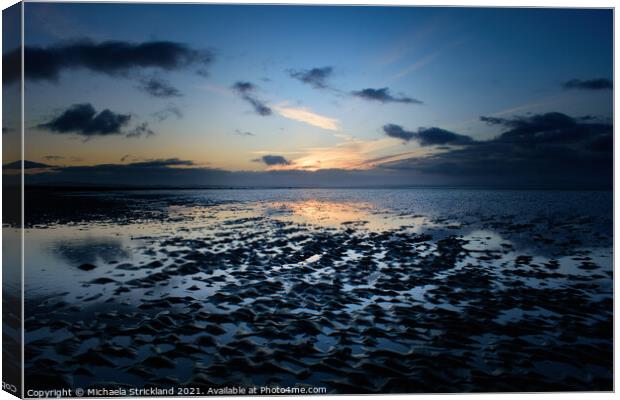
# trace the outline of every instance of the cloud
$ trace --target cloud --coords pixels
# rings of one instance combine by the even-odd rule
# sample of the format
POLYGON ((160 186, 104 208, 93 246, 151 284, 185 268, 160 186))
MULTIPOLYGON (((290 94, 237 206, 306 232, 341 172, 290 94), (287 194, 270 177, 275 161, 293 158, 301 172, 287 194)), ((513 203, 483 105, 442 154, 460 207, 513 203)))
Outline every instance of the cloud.
POLYGON ((57 155, 47 155, 43 157, 45 160, 53 162, 64 161, 80 162, 83 160, 79 157, 68 157, 57 155))
POLYGON ((293 78, 311 86, 316 89, 324 89, 329 87, 326 81, 332 75, 333 71, 333 67, 329 66, 318 68, 314 68, 307 70, 293 70, 289 71, 289 75, 293 78))
POLYGON ((261 162, 267 165, 268 166, 286 165, 290 165, 292 163, 284 157, 279 155, 265 155, 260 158, 252 160, 252 161, 257 162, 261 162))
POLYGON ((268 116, 272 115, 272 109, 263 102, 257 98, 254 94, 256 86, 250 82, 238 81, 232 87, 233 91, 235 91, 242 99, 251 104, 257 114, 263 116, 268 116))
POLYGON ((44 158, 49 161, 60 161, 65 159, 65 157, 64 156, 52 155, 48 155, 44 157, 44 158))
POLYGON ((611 80, 603 78, 599 78, 597 79, 584 80, 576 79, 572 79, 561 84, 564 89, 596 90, 613 90, 613 83, 611 80))
POLYGON ((255 112, 259 115, 264 116, 268 116, 272 115, 272 111, 270 107, 267 106, 267 105, 256 98, 251 96, 246 95, 242 97, 253 106, 255 112))
POLYGON ((394 138, 401 139, 406 142, 413 140, 415 140, 422 146, 449 145, 470 145, 476 143, 471 137, 454 133, 437 127, 424 128, 420 128, 416 131, 408 131, 396 124, 388 124, 383 127, 384 134, 394 138))
POLYGON ((313 126, 328 130, 337 131, 339 123, 337 119, 332 118, 320 115, 304 108, 296 108, 281 106, 277 106, 273 108, 282 116, 286 118, 306 123, 313 126))
MULTIPOLYGON (((181 43, 166 41, 154 41, 139 43, 134 43, 123 41, 109 41, 98 43, 88 40, 65 44, 61 44, 45 47, 25 46, 24 51, 25 66, 24 70, 26 79, 37 80, 57 81, 62 71, 76 69, 84 69, 112 76, 124 76, 141 69, 152 68, 169 71, 183 69, 195 66, 198 73, 203 73, 205 68, 213 62, 214 56, 212 52, 207 50, 197 50, 181 43)), ((8 83, 15 82, 20 79, 20 69, 12 66, 19 66, 21 59, 20 49, 16 49, 3 56, 3 63, 8 67, 5 72, 3 82, 8 83)))
POLYGON ((421 146, 448 145, 469 145, 477 143, 471 137, 464 135, 458 134, 436 127, 432 127, 428 128, 418 128, 416 139, 419 141, 421 146))
POLYGON ((137 88, 153 97, 162 98, 178 97, 182 96, 181 92, 177 88, 173 87, 170 83, 163 79, 156 77, 151 77, 147 78, 141 78, 139 87, 137 88))
POLYGON ((147 122, 142 122, 129 131, 123 131, 123 128, 129 124, 132 115, 115 113, 108 109, 105 109, 98 113, 90 103, 76 104, 61 113, 48 122, 37 125, 38 128, 45 129, 58 134, 76 134, 84 137, 87 139, 97 136, 124 135, 129 138, 154 135, 155 133, 150 127, 147 122))
POLYGON ((394 81, 400 79, 421 68, 422 68, 434 60, 437 56, 441 54, 441 51, 438 50, 434 52, 424 56, 417 60, 400 71, 393 77, 394 81))
MULTIPOLYGON (((403 154, 396 156, 387 154, 395 145, 393 140, 387 137, 378 139, 370 140, 355 138, 350 138, 334 145, 308 148, 294 159, 294 169, 314 170, 325 169, 367 169, 381 162, 380 158, 402 158, 403 154), (378 158, 377 154, 386 155, 378 158)), ((410 156, 423 154, 428 152, 428 150, 418 148, 408 153, 410 156)))
POLYGON ((583 140, 592 135, 593 131, 607 129, 610 125, 606 124, 588 123, 583 123, 576 119, 562 113, 556 112, 552 112, 525 117, 518 116, 511 118, 497 118, 481 117, 482 120, 490 124, 503 126, 510 129, 494 139, 496 142, 513 143, 524 146, 529 146, 539 144, 550 143, 565 144, 583 140))
MULTIPOLYGON (((23 164, 24 169, 43 169, 52 168, 53 166, 45 164, 27 160, 25 160, 23 164)), ((21 159, 17 161, 5 164, 2 167, 3 169, 12 170, 22 169, 22 164, 21 159)))
POLYGON ((173 116, 180 120, 184 116, 180 109, 172 104, 170 104, 162 110, 150 114, 159 122, 165 121, 167 119, 173 116))
POLYGON ((3 85, 7 85, 16 82, 20 82, 22 69, 21 47, 18 47, 4 54, 3 53, 2 68, 3 71, 2 76, 3 85))
POLYGON ((503 123, 507 119, 496 117, 486 116, 482 116, 481 115, 480 120, 487 123, 487 125, 498 125, 503 123))
POLYGON ((121 129, 130 122, 131 116, 127 114, 118 114, 106 109, 98 113, 91 104, 86 103, 73 105, 47 123, 39 124, 38 127, 60 134, 77 134, 85 137, 104 136, 122 134, 121 129))
POLYGON ((395 97, 389 93, 389 88, 385 87, 377 89, 369 88, 363 89, 359 91, 355 91, 351 92, 353 96, 372 101, 377 101, 383 103, 395 103, 418 104, 423 104, 423 102, 419 100, 405 96, 395 97))
POLYGON ((474 141, 475 145, 467 146, 433 154, 427 157, 413 158, 392 163, 384 164, 384 168, 401 169, 440 175, 461 184, 512 186, 587 187, 611 188, 613 175, 613 125, 603 123, 585 123, 580 120, 558 112, 552 112, 525 117, 499 118, 481 117, 483 121, 502 127, 504 131, 494 138, 486 141, 474 141))
MULTIPOLYGON (((169 158, 167 159, 154 159, 138 162, 134 162, 126 165, 130 167, 145 168, 162 168, 182 166, 191 166, 195 165, 193 161, 188 160, 184 160, 177 158, 169 158)), ((122 160, 126 158, 126 156, 124 156, 122 160)))
POLYGON ((388 124, 383 126, 383 130, 385 134, 391 137, 397 138, 407 142, 411 140, 415 137, 416 133, 411 131, 404 130, 401 126, 394 124, 388 124))
POLYGON ((237 81, 232 87, 235 91, 241 94, 246 94, 252 92, 256 89, 256 86, 250 82, 242 81, 237 81))
POLYGON ((392 79, 397 80, 402 78, 424 67, 435 60, 439 56, 445 53, 452 48, 460 45, 466 42, 469 39, 463 38, 459 38, 459 39, 445 44, 432 52, 425 55, 403 69, 395 75, 392 79))
POLYGON ((151 129, 150 128, 148 123, 147 122, 143 122, 135 127, 133 130, 129 131, 125 136, 129 138, 132 137, 151 136, 155 134, 155 132, 151 129))
MULTIPOLYGON (((130 164, 111 164, 33 169, 26 177, 28 184, 51 184, 132 186, 277 187, 351 187, 401 185, 440 185, 513 188, 525 187, 577 189, 613 189, 613 125, 609 123, 593 123, 559 113, 547 113, 521 117, 499 118, 491 121, 501 130, 494 139, 475 142, 465 146, 451 147, 418 148, 412 153, 385 154, 393 140, 387 137, 371 142, 348 142, 340 146, 318 149, 293 162, 282 156, 270 154, 256 160, 271 167, 264 171, 229 171, 204 167, 189 161, 176 158, 141 161, 130 164), (384 155, 376 157, 378 149, 384 155)), ((425 134, 435 137, 437 132, 420 129, 411 133, 412 140, 427 140, 425 134)), ((454 133, 439 141, 447 141, 451 144, 467 136, 454 133)))
POLYGON ((235 133, 242 136, 253 136, 255 135, 251 132, 247 131, 242 131, 238 129, 235 129, 235 133))

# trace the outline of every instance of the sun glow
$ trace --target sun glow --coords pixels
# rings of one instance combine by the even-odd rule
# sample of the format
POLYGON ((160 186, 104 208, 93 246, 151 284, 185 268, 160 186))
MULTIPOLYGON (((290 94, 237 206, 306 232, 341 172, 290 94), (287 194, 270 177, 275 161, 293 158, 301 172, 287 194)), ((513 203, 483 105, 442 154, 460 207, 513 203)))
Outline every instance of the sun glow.
POLYGON ((305 154, 293 159, 289 165, 271 166, 269 170, 298 170, 315 171, 323 169, 354 169, 363 170, 372 168, 385 163, 412 157, 426 156, 433 151, 432 149, 418 148, 405 152, 393 153, 394 148, 403 145, 391 138, 386 138, 374 140, 366 140, 347 137, 344 141, 333 147, 316 147, 306 149, 305 154))

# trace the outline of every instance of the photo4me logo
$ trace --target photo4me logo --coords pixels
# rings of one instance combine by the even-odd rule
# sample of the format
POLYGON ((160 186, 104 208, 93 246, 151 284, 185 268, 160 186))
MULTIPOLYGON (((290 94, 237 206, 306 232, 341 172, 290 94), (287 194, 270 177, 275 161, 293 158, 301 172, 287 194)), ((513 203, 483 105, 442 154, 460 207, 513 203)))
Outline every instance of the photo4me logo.
POLYGON ((17 393, 17 387, 14 385, 3 381, 2 384, 2 389, 9 392, 13 393, 17 393))

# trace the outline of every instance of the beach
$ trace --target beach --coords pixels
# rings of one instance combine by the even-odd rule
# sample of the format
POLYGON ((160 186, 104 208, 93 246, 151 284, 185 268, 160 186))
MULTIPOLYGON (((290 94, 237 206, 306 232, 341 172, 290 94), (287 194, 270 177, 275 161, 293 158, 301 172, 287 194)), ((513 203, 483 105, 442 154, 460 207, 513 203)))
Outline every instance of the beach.
POLYGON ((187 387, 202 390, 225 387, 288 386, 324 387, 329 394, 613 390, 613 201, 612 191, 506 190, 413 188, 385 189, 229 189, 191 190, 26 190, 25 269, 25 341, 26 387, 39 390, 77 387, 98 389, 187 387))

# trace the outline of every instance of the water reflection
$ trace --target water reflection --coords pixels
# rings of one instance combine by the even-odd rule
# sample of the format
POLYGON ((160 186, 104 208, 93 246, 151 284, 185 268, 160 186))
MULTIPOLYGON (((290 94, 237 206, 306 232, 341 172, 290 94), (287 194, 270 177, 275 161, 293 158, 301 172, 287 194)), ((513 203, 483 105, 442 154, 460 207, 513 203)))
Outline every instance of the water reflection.
POLYGON ((343 229, 349 227, 378 232, 402 228, 406 229, 412 232, 419 232, 426 228, 439 226, 431 218, 406 212, 398 213, 394 210, 369 201, 334 201, 318 198, 298 200, 245 202, 207 206, 172 206, 168 208, 170 217, 167 226, 177 226, 181 229, 199 229, 222 223, 228 223, 232 221, 266 219, 304 225, 311 225, 321 228, 330 228, 343 229))
POLYGON ((267 204, 266 214, 276 219, 294 223, 316 225, 322 227, 340 228, 349 226, 374 231, 382 231, 406 227, 418 232, 423 227, 434 226, 429 219, 421 216, 399 215, 388 209, 380 207, 370 202, 353 201, 347 202, 340 202, 314 199, 306 200, 282 202, 271 202, 267 204))
MULTIPOLYGON (((538 379, 531 389, 545 389, 550 381, 530 359, 537 357, 575 369, 581 377, 593 371, 606 386, 611 380, 611 362, 603 358, 611 352, 612 291, 611 246, 589 249, 603 233, 596 225, 565 212, 560 223, 540 221, 536 208, 508 219, 502 208, 483 218, 478 203, 468 209, 456 194, 449 212, 430 200, 424 203, 435 211, 422 216, 418 208, 425 193, 401 192, 364 200, 359 192, 334 192, 333 197, 299 198, 297 192, 280 192, 275 196, 250 191, 238 194, 256 199, 209 204, 196 201, 168 206, 140 204, 145 214, 160 206, 166 219, 119 224, 94 222, 26 230, 29 319, 26 327, 29 344, 28 371, 41 374, 47 370, 46 358, 70 371, 77 385, 84 387, 104 381, 143 385, 142 373, 154 382, 201 384, 201 377, 216 377, 216 385, 231 380, 261 385, 275 375, 281 384, 348 385, 364 370, 375 378, 364 391, 381 391, 385 382, 425 382, 419 371, 442 371, 433 380, 431 390, 459 381, 464 389, 489 389, 487 380, 460 382, 462 376, 490 377, 502 366, 519 368, 500 377, 507 389, 522 388, 522 374, 538 379), (81 271, 72 265, 88 261, 98 264, 95 270, 81 271), (596 343, 577 352, 566 352, 577 344, 596 343), (81 375, 74 370, 79 366, 93 370, 93 375, 81 375), (413 207, 392 207, 393 198, 413 207), (592 354, 598 370, 582 354, 592 354), (578 247, 572 236, 583 241, 578 247)), ((558 374, 557 388, 592 388, 570 377, 558 374)), ((566 195, 555 198, 559 209, 566 195)))
POLYGON ((123 246, 122 241, 118 239, 96 238, 61 240, 52 245, 51 250, 54 254, 63 259, 73 266, 77 266, 84 263, 95 264, 100 261, 107 263, 124 259, 128 257, 128 250, 123 246))

